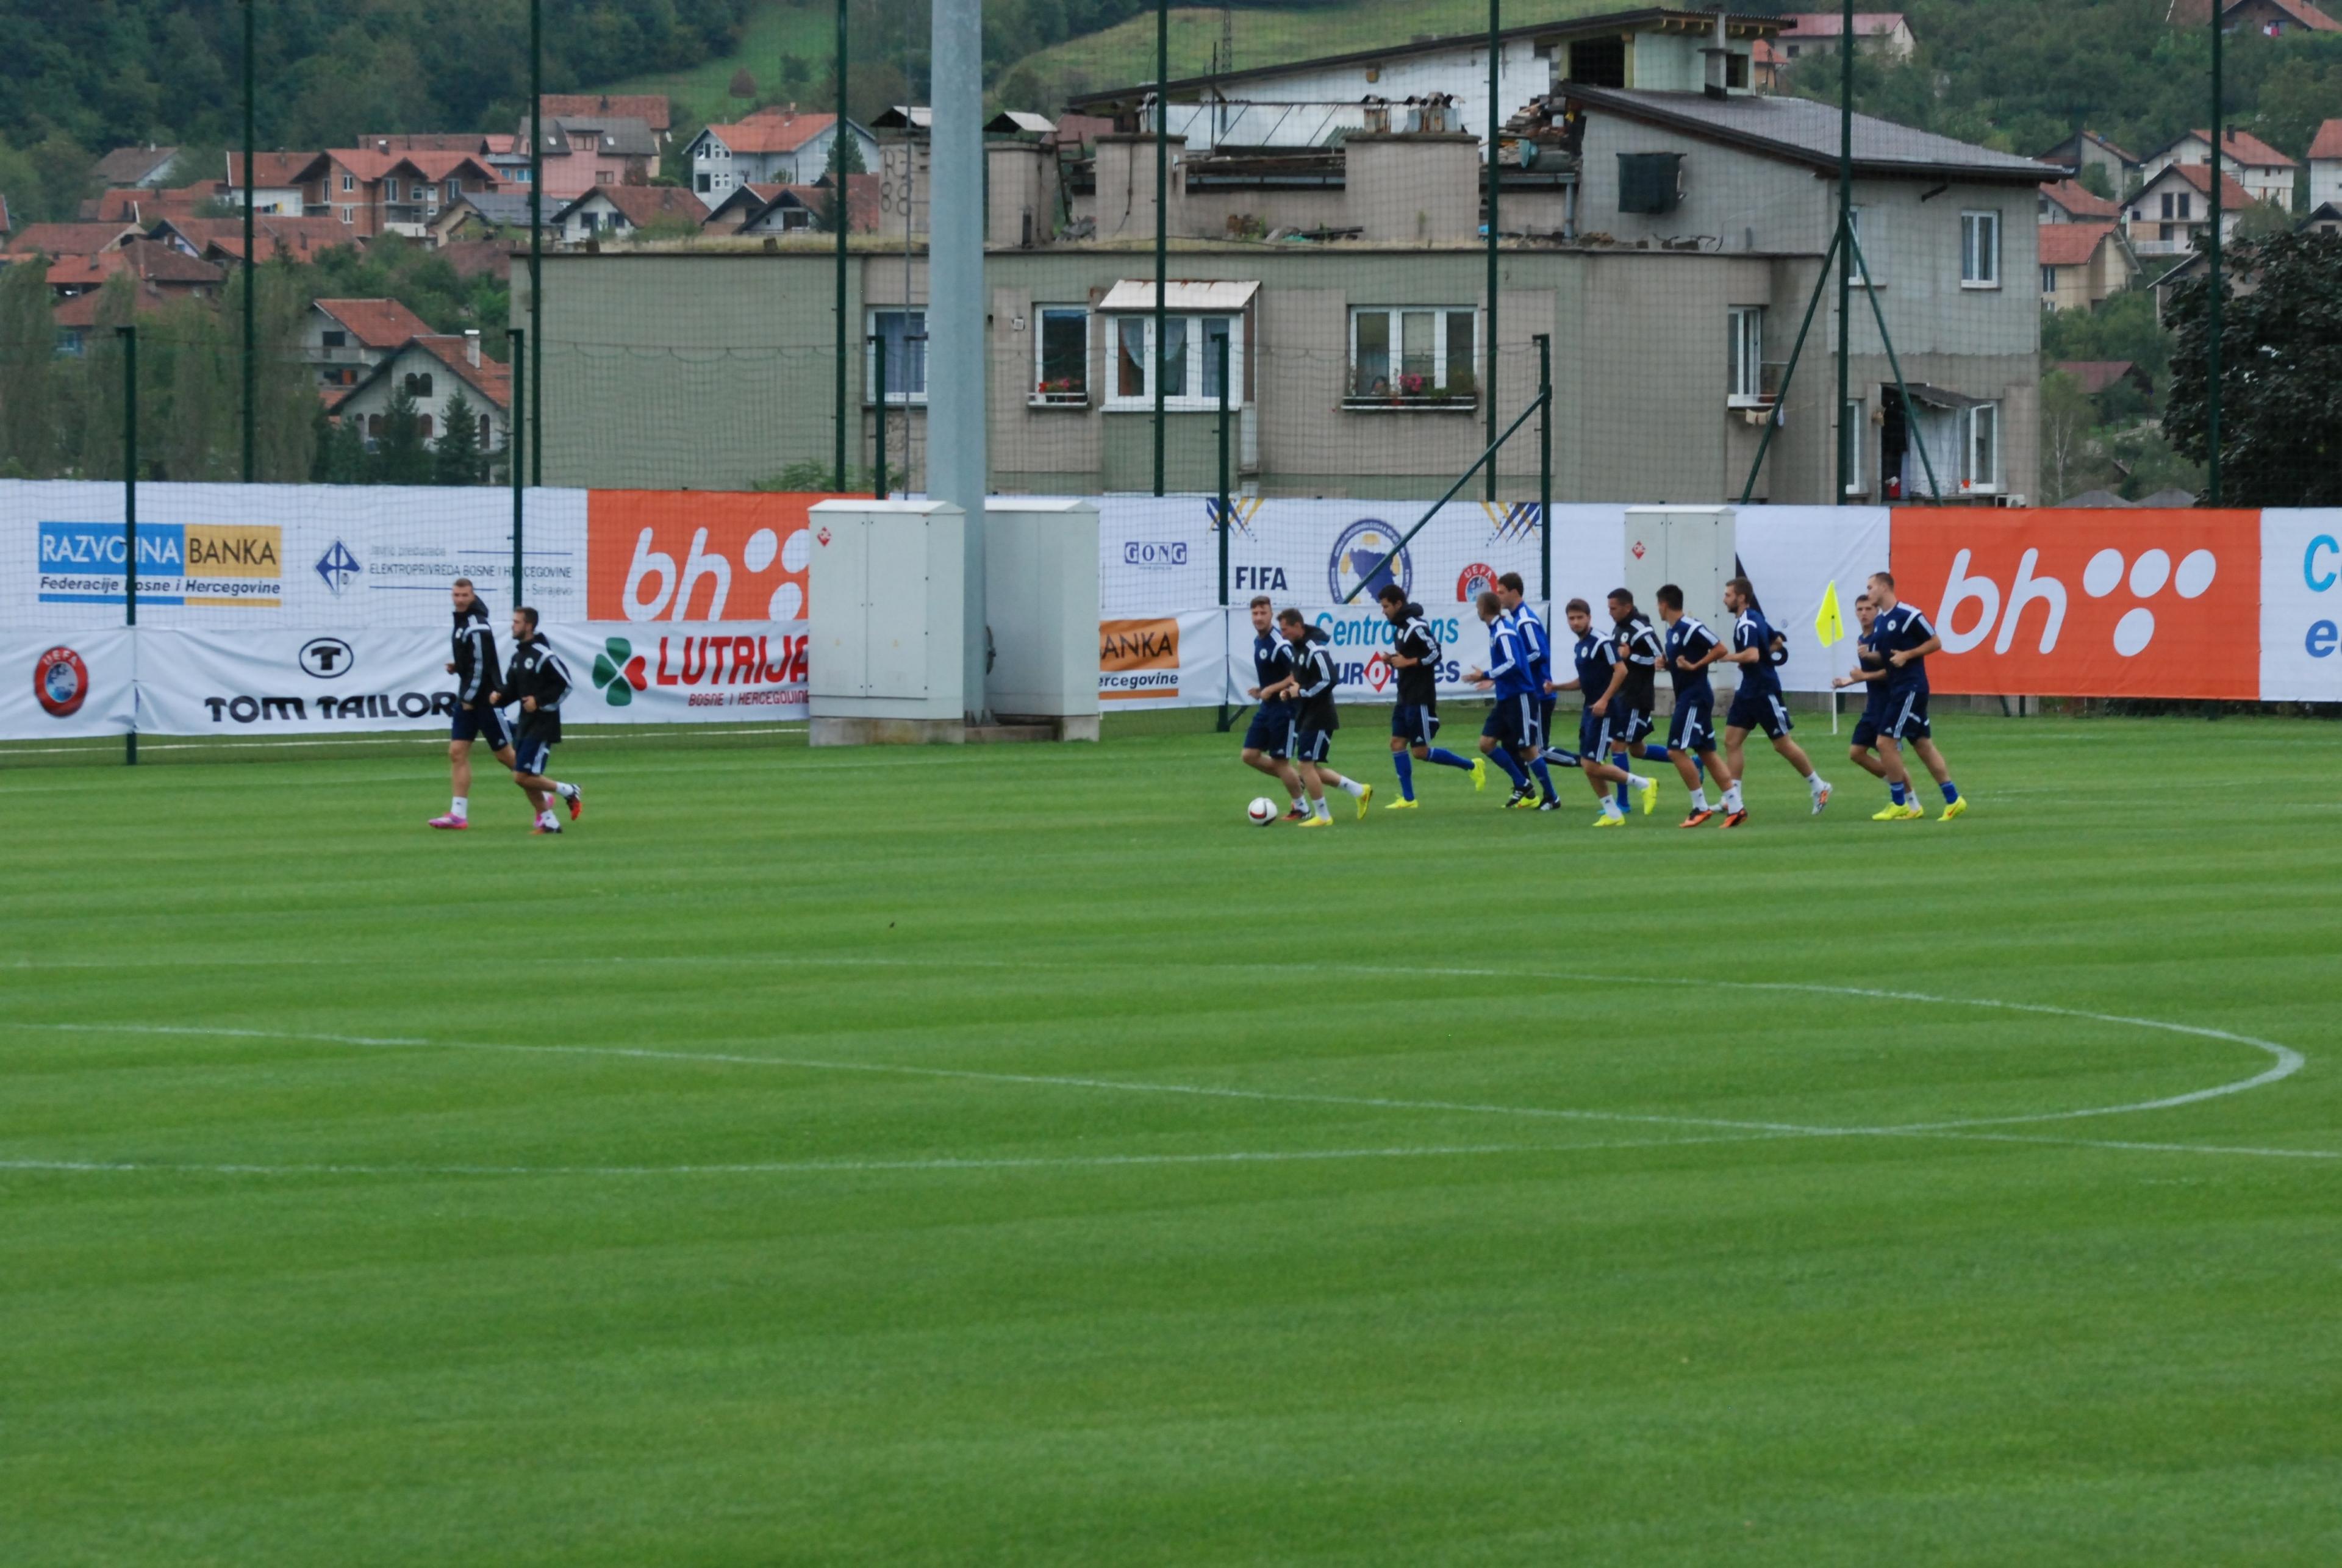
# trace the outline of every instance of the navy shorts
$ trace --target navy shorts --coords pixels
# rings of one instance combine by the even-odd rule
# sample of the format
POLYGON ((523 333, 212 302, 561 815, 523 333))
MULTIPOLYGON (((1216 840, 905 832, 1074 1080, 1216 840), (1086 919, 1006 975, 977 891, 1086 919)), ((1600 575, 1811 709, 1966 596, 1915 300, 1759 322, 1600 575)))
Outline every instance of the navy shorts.
POLYGON ((1851 732, 1851 749, 1857 751, 1874 748, 1882 733, 1883 719, 1874 706, 1867 706, 1851 732))
POLYGON ((1615 750, 1629 750, 1656 728, 1653 719, 1648 711, 1615 705, 1605 721, 1608 746, 1615 750))
POLYGON ((553 742, 541 739, 522 738, 515 743, 515 759, 512 768, 515 774, 545 776, 548 768, 553 742))
POLYGON ((483 701, 470 709, 458 703, 454 711, 450 731, 451 741, 468 742, 477 738, 485 741, 491 751, 501 750, 511 742, 507 727, 501 713, 483 701))
POLYGON ((1727 726, 1746 731, 1761 729, 1769 738, 1777 739, 1789 733, 1794 727, 1786 705, 1778 693, 1771 691, 1759 692, 1744 685, 1736 693, 1727 715, 1727 726))
POLYGON ((1697 753, 1714 750, 1713 695, 1690 697, 1679 693, 1670 720, 1667 744, 1671 751, 1697 753))
POLYGON ((1286 756, 1292 726, 1291 708, 1284 704, 1262 704, 1256 709, 1248 725, 1243 744, 1246 750, 1263 752, 1273 759, 1283 760, 1286 756))
POLYGON ((1543 750, 1540 698, 1524 694, 1496 699, 1481 733, 1513 749, 1543 750))
POLYGON ((1332 733, 1326 730, 1307 728, 1294 724, 1289 744, 1291 760, 1316 764, 1326 762, 1329 756, 1332 733))
POLYGON ((1433 705, 1400 703, 1394 706, 1390 733, 1395 737, 1428 747, 1432 744, 1441 722, 1433 705))
POLYGON ((1930 737, 1931 730, 1927 710, 1929 693, 1925 687, 1918 687, 1890 694, 1880 733, 1897 740, 1930 737))
POLYGON ((1607 720, 1596 715, 1589 708, 1581 712, 1578 731, 1578 748, 1582 758, 1598 761, 1606 759, 1608 742, 1607 720))

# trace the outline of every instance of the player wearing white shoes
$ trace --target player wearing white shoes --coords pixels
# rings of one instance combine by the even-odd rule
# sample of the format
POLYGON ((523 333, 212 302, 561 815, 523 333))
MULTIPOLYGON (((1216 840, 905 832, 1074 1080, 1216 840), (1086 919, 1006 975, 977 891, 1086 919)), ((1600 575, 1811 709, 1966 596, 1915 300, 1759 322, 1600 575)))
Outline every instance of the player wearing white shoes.
POLYGON ((1258 684, 1246 691, 1257 703, 1244 741, 1241 758, 1245 764, 1275 778, 1285 787, 1292 806, 1284 820, 1297 824, 1309 818, 1300 778, 1286 754, 1293 730, 1293 709, 1287 694, 1295 668, 1294 646, 1277 633, 1272 601, 1265 594, 1249 601, 1250 620, 1256 634, 1253 654, 1258 684))
POLYGON ((1888 668, 1885 657, 1875 650, 1876 604, 1867 593, 1857 595, 1854 606, 1858 626, 1857 668, 1832 681, 1836 690, 1860 685, 1866 692, 1866 704, 1852 731, 1848 759, 1889 785, 1889 804, 1873 815, 1875 821, 1915 820, 1926 815, 1911 794, 1907 774, 1896 749, 1879 747, 1882 728, 1888 719, 1888 668))
POLYGON ((1538 702, 1539 745, 1522 761, 1534 776, 1540 791, 1539 810, 1559 810, 1559 803, 1547 767, 1547 750, 1552 741, 1551 719, 1556 704, 1557 684, 1553 680, 1551 636, 1540 615, 1525 597, 1525 579, 1516 571, 1501 574, 1495 587, 1505 617, 1511 626, 1538 702))
POLYGON ((562 740, 560 705, 574 684, 565 665, 538 630, 540 617, 535 609, 524 606, 512 612, 514 652, 499 691, 490 698, 496 704, 519 704, 514 780, 530 800, 537 818, 532 833, 558 834, 562 830, 550 804, 556 797, 565 802, 572 821, 583 815, 582 792, 575 784, 555 781, 547 774, 552 747, 562 740))
POLYGON ((1657 589, 1658 614, 1666 626, 1664 653, 1674 687, 1674 704, 1667 742, 1667 753, 1690 794, 1690 813, 1679 826, 1689 829, 1702 825, 1713 816, 1700 778, 1701 764, 1725 786, 1730 784, 1716 752, 1714 725, 1714 694, 1707 668, 1725 654, 1722 644, 1703 624, 1685 612, 1683 591, 1670 583, 1657 589))
POLYGON ((1745 772, 1744 742, 1752 729, 1762 728, 1777 751, 1797 770, 1808 785, 1812 812, 1817 815, 1828 803, 1832 790, 1789 734, 1793 728, 1774 664, 1778 636, 1764 616, 1750 583, 1746 577, 1734 577, 1724 590, 1725 606, 1736 616, 1727 660, 1740 665, 1740 684, 1727 714, 1724 754, 1729 777, 1725 801, 1726 829, 1744 824, 1747 814, 1742 792, 1745 772))
POLYGON ((470 755, 475 738, 485 740, 498 762, 510 768, 515 754, 503 717, 489 698, 502 673, 487 609, 477 598, 472 580, 459 577, 451 585, 454 622, 451 655, 444 667, 457 679, 455 704, 450 728, 451 804, 447 813, 426 823, 434 829, 462 830, 468 828, 468 798, 472 777, 470 755))
POLYGON ((1927 713, 1929 688, 1924 664, 1926 656, 1941 650, 1941 639, 1926 616, 1915 607, 1899 604, 1892 574, 1883 572, 1873 574, 1867 584, 1877 609, 1873 644, 1890 667, 1888 716, 1880 734, 1882 757, 1907 739, 1941 791, 1945 803, 1939 820, 1947 821, 1965 814, 1967 804, 1949 776, 1948 764, 1934 744, 1927 713))
POLYGON ((1396 674, 1390 748, 1401 797, 1388 804, 1386 810, 1416 809, 1413 763, 1422 761, 1464 770, 1472 776, 1476 789, 1485 785, 1486 764, 1479 759, 1468 760, 1434 743, 1441 722, 1436 707, 1436 680, 1443 650, 1420 605, 1408 601, 1405 591, 1395 583, 1387 583, 1376 596, 1395 637, 1387 661, 1396 674))
POLYGON ((1657 782, 1632 773, 1629 765, 1636 747, 1654 728, 1656 672, 1664 655, 1663 644, 1652 624, 1636 607, 1631 591, 1621 586, 1606 595, 1613 624, 1610 637, 1613 653, 1608 687, 1597 697, 1589 689, 1587 712, 1599 724, 1591 737, 1596 747, 1584 753, 1581 766, 1603 795, 1602 814, 1594 824, 1597 827, 1624 826, 1625 787, 1614 796, 1599 789, 1602 782, 1613 782, 1645 792, 1641 806, 1646 815, 1656 808, 1657 782), (1608 763, 1598 760, 1606 753, 1608 763))
POLYGON ((1323 793, 1327 784, 1342 789, 1355 798, 1358 818, 1366 817, 1374 793, 1372 787, 1340 775, 1327 764, 1333 732, 1339 726, 1335 696, 1338 675, 1324 632, 1308 626, 1298 610, 1288 607, 1278 614, 1279 629, 1294 650, 1295 674, 1286 682, 1296 707, 1289 753, 1308 796, 1309 816, 1297 825, 1306 828, 1331 827, 1333 822, 1323 793))
MULTIPOLYGON (((1576 689, 1583 702, 1578 725, 1577 753, 1556 745, 1542 754, 1546 763, 1583 768, 1604 811, 1597 825, 1625 819, 1610 797, 1609 784, 1636 784, 1636 775, 1602 760, 1607 749, 1605 724, 1593 706, 1599 697, 1611 691, 1617 652, 1615 637, 1593 631, 1590 606, 1582 599, 1571 599, 1565 607, 1566 620, 1574 640, 1572 654, 1576 675, 1568 681, 1548 683, 1549 693, 1576 689)), ((1650 786, 1643 800, 1646 813, 1656 807, 1656 781, 1644 781, 1650 786)))

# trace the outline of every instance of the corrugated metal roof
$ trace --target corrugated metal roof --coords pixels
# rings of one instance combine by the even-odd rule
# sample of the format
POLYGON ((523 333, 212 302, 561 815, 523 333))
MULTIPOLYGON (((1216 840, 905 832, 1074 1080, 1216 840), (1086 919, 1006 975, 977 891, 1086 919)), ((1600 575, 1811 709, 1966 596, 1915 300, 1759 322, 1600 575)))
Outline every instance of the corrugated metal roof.
MULTIPOLYGON (((1176 312, 1237 313, 1248 305, 1260 287, 1258 281, 1171 281, 1167 282, 1165 309, 1176 312)), ((1097 307, 1103 311, 1152 311, 1156 304, 1154 281, 1124 279, 1116 281, 1097 307)))

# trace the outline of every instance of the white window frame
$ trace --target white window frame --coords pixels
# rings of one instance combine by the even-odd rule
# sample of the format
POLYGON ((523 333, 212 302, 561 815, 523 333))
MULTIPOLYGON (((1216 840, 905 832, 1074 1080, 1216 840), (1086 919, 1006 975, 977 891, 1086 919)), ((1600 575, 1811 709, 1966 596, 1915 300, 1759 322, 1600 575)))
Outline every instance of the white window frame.
POLYGON ((1092 400, 1092 310, 1086 305, 1036 305, 1032 310, 1034 355, 1033 379, 1027 400, 1034 405, 1086 407, 1092 400), (1052 317, 1062 318, 1070 316, 1080 319, 1083 347, 1082 385, 1077 391, 1047 392, 1043 385, 1046 372, 1046 324, 1052 317))
POLYGON ((1764 305, 1736 305, 1727 308, 1727 408, 1757 408, 1768 404, 1763 391, 1764 305))
POLYGON ((885 316, 903 315, 909 318, 904 324, 903 337, 920 339, 916 390, 905 390, 900 384, 901 368, 894 355, 889 355, 887 406, 923 406, 927 403, 926 307, 923 305, 868 308, 866 312, 862 403, 868 407, 876 403, 876 345, 870 340, 879 335, 878 321, 885 316))
MULTIPOLYGON (((1885 210, 1873 205, 1855 205, 1849 210, 1852 229, 1862 247, 1862 260, 1869 277, 1869 286, 1883 287, 1887 286, 1886 247, 1887 221, 1885 210)), ((1851 285, 1857 288, 1866 286, 1862 269, 1848 266, 1851 285)))
POLYGON ((1960 287, 1970 290, 1997 290, 2001 285, 2001 215, 1995 209, 1969 209, 1960 213, 1960 287))
POLYGON ((349 193, 354 192, 355 188, 355 179, 354 174, 345 171, 340 175, 340 188, 343 193, 349 193))
POLYGON ((1478 406, 1478 385, 1486 345, 1477 305, 1462 304, 1352 306, 1348 314, 1346 376, 1344 405, 1354 409, 1409 408, 1470 410, 1478 406), (1403 355, 1403 318, 1409 314, 1429 314, 1433 318, 1433 359, 1436 379, 1430 388, 1412 394, 1402 391, 1381 394, 1356 390, 1360 365, 1359 325, 1362 318, 1380 316, 1386 319, 1386 356, 1395 359, 1403 355), (1450 326, 1453 316, 1470 316, 1472 323, 1471 388, 1458 393, 1445 381, 1449 372, 1450 326))
POLYGON ((1961 442, 1960 481, 1963 493, 1973 494, 1997 494, 2002 488, 2005 427, 2000 402, 1981 403, 1960 412, 1958 425, 1961 442), (1978 476, 1977 459, 1979 438, 1989 432, 1989 473, 1978 476))
MULTIPOLYGON (((1112 323, 1107 346, 1107 389, 1103 405, 1111 412, 1152 412, 1159 357, 1154 340, 1154 314, 1150 311, 1116 312, 1106 318, 1112 323), (1119 393, 1119 352, 1124 323, 1136 322, 1142 330, 1144 390, 1135 396, 1119 393)), ((1184 322, 1185 371, 1182 386, 1165 388, 1165 408, 1186 411, 1217 410, 1218 396, 1205 394, 1205 323, 1226 319, 1229 324, 1230 407, 1246 405, 1246 314, 1242 310, 1221 312, 1168 312, 1165 322, 1184 322)))
POLYGON ((2054 296, 2057 287, 2057 274, 2059 269, 2056 265, 2043 264, 2040 268, 2041 275, 2041 291, 2045 296, 2054 296))

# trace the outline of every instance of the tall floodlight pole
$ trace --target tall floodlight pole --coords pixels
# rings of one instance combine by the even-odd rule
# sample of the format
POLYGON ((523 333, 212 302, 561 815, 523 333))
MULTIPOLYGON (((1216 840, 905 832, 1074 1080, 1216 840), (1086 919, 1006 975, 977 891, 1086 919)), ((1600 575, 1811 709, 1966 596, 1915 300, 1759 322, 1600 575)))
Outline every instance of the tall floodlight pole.
POLYGON ((1153 494, 1159 497, 1166 494, 1166 401, 1167 256, 1167 104, 1168 0, 1156 0, 1156 172, 1153 339, 1153 494))
MULTIPOLYGON (((847 318, 848 233, 850 229, 850 195, 842 155, 832 156, 838 172, 838 186, 831 197, 836 218, 835 312, 836 325, 834 381, 834 489, 842 494, 846 489, 847 434, 847 365, 849 338, 847 318)), ((836 139, 849 135, 847 117, 848 0, 836 0, 835 50, 836 139)))
POLYGON ((529 412, 530 484, 543 485, 542 451, 544 388, 543 365, 542 263, 542 228, 543 141, 541 126, 542 81, 542 0, 529 0, 530 101, 528 119, 530 144, 529 181, 530 251, 529 261, 530 302, 526 347, 531 356, 528 379, 536 398, 529 412))
POLYGON ((1854 256, 1853 221, 1851 217, 1852 170, 1852 108, 1856 23, 1852 0, 1844 0, 1841 12, 1840 62, 1840 135, 1837 211, 1837 405, 1830 427, 1836 432, 1835 474, 1830 483, 1833 505, 1846 504, 1853 429, 1847 419, 1851 318, 1850 309, 1854 256))
POLYGON ((2222 237, 2223 42, 2222 5, 2211 5, 2211 106, 2207 255, 2207 501, 2217 506, 2222 501, 2221 444, 2222 310, 2223 278, 2222 237))
MULTIPOLYGON (((1483 393, 1487 444, 1493 449, 1497 440, 1497 405, 1496 399, 1499 268, 1497 244, 1499 195, 1498 151, 1502 121, 1499 96, 1500 0, 1489 0, 1487 39, 1488 59, 1488 126, 1486 159, 1486 372, 1483 393)), ((1493 503, 1497 497, 1497 462, 1493 454, 1487 462, 1485 477, 1485 498, 1493 503)))
POLYGON ((984 168, 981 0, 933 0, 931 30, 932 90, 927 401, 929 497, 961 507, 965 516, 964 714, 972 723, 986 713, 986 596, 984 548, 986 463, 984 241, 984 168))
POLYGON ((245 0, 243 16, 243 189, 242 237, 244 259, 242 348, 242 480, 247 484, 256 479, 255 292, 257 260, 255 248, 255 0, 245 0))

